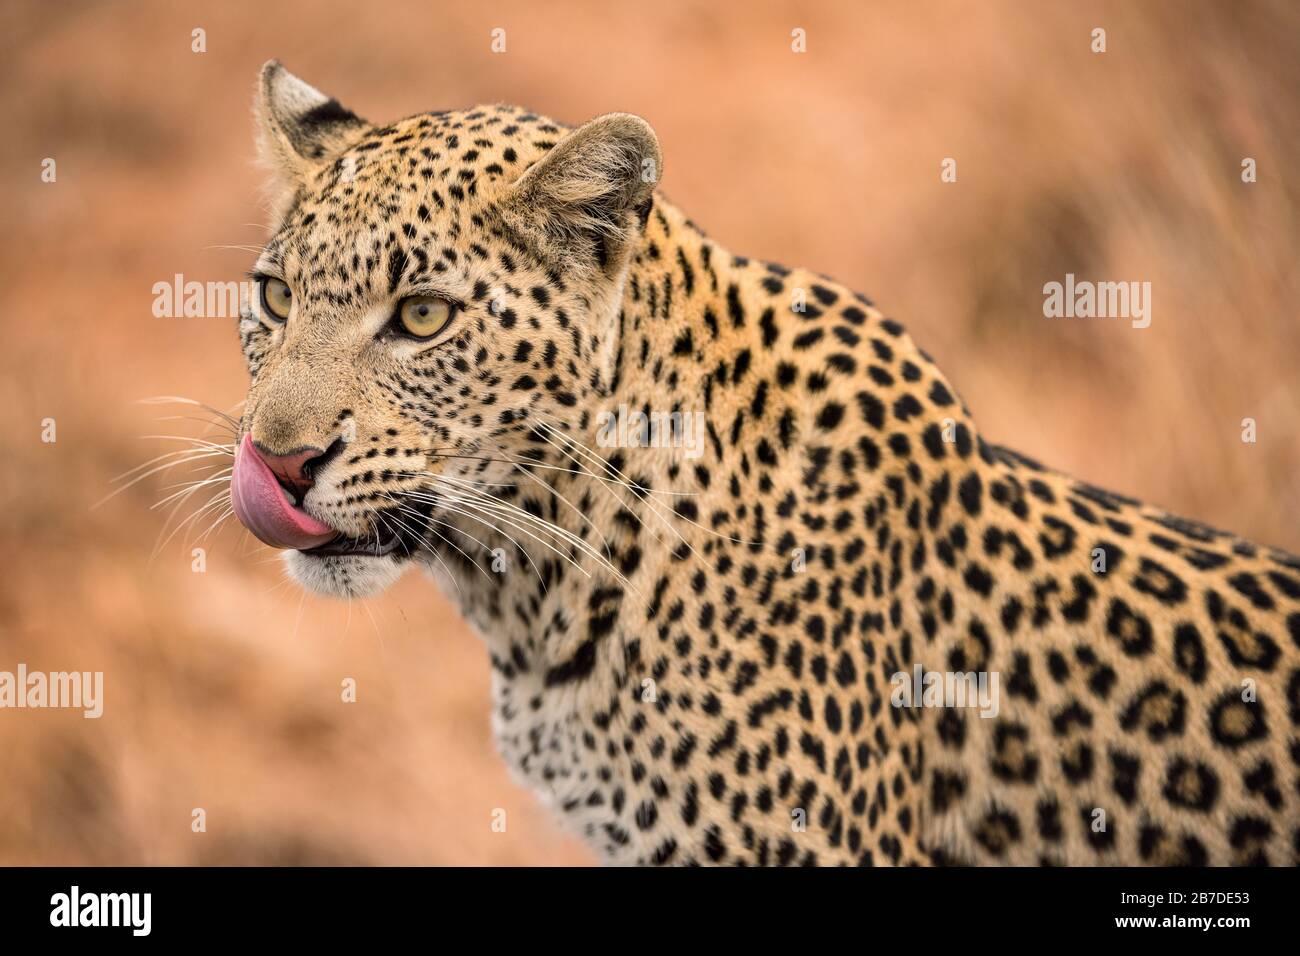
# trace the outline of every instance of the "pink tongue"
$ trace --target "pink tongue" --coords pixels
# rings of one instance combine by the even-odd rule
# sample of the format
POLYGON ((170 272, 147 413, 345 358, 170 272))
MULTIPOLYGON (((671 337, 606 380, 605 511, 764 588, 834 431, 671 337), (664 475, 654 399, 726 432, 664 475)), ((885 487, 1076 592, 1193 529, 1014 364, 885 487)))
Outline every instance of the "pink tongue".
POLYGON ((246 433, 234 461, 232 483, 232 503, 235 514, 243 525, 264 543, 279 548, 304 550, 326 543, 338 535, 335 530, 292 504, 266 463, 252 446, 251 434, 246 433))

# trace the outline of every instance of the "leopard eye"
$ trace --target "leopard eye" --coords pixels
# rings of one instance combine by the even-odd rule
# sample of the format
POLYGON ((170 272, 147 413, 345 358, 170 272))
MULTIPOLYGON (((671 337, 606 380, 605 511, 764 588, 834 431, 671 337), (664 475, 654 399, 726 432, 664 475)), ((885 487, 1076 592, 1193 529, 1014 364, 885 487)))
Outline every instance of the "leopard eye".
POLYGON ((424 295, 406 298, 399 304, 396 323, 400 332, 418 339, 428 339, 440 332, 447 326, 453 315, 452 303, 441 297, 424 295))
POLYGON ((292 302, 292 292, 286 283, 282 280, 270 277, 264 277, 261 283, 261 300, 264 311, 275 321, 283 321, 287 319, 292 302))

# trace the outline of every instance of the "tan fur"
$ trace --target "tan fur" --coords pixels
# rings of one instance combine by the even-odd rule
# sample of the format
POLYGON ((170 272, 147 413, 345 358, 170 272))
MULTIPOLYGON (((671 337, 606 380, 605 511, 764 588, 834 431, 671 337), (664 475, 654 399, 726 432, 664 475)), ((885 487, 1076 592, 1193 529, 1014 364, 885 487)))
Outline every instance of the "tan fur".
MULTIPOLYGON (((291 284, 295 310, 283 325, 249 314, 240 327, 253 380, 243 427, 276 450, 325 445, 351 428, 356 434, 303 501, 313 514, 358 537, 391 520, 428 524, 414 561, 432 570, 483 636, 493 664, 493 725, 499 747, 516 773, 613 863, 1294 863, 1300 561, 1081 484, 984 442, 954 388, 909 337, 860 296, 818 275, 731 256, 654 191, 661 155, 648 123, 620 113, 570 131, 511 106, 412 117, 383 128, 297 122, 322 96, 270 64, 263 83, 263 117, 284 196, 259 269, 291 284), (705 414, 706 454, 691 460, 678 448, 596 448, 596 418, 621 407, 705 414), (890 682, 915 668, 1000 674, 999 714, 894 707, 890 682), (461 303, 447 335, 419 344, 384 332, 402 296, 435 292, 461 303), (1093 570, 1098 547, 1111 563, 1093 570)), ((294 556, 290 567, 305 586, 344 596, 387 586, 410 563, 400 558, 294 556)))

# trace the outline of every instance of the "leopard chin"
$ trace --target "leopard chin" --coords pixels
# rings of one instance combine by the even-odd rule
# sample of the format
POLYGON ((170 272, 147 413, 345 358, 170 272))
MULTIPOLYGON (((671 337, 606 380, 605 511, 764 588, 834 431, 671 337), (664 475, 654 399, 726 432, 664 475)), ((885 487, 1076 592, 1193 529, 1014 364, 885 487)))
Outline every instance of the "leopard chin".
POLYGON ((362 598, 377 595, 395 583, 402 575, 410 562, 402 556, 392 555, 373 556, 361 555, 320 555, 290 549, 284 552, 283 562, 292 579, 307 591, 322 596, 340 598, 362 598))

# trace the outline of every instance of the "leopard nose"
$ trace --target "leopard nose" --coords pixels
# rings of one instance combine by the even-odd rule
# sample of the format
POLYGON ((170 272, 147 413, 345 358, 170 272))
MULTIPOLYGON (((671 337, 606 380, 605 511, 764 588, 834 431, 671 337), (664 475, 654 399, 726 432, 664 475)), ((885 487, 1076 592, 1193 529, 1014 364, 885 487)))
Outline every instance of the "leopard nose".
POLYGON ((326 449, 311 446, 301 447, 286 453, 273 452, 255 440, 252 444, 255 451, 274 474, 279 483, 299 498, 312 487, 319 471, 342 450, 343 440, 338 438, 326 449))

